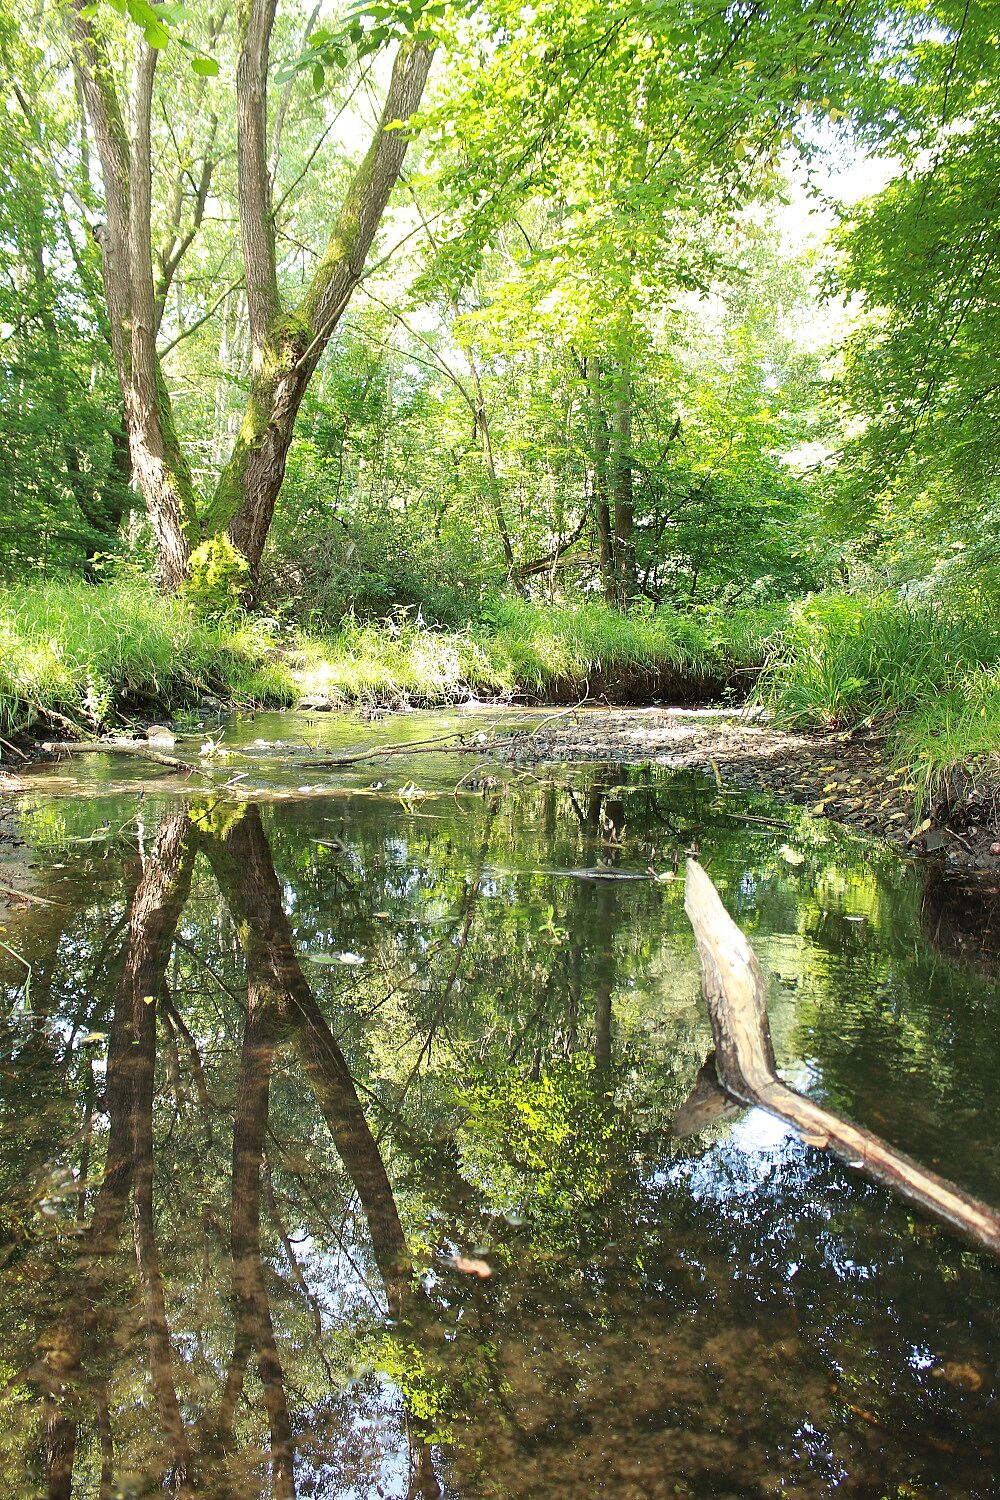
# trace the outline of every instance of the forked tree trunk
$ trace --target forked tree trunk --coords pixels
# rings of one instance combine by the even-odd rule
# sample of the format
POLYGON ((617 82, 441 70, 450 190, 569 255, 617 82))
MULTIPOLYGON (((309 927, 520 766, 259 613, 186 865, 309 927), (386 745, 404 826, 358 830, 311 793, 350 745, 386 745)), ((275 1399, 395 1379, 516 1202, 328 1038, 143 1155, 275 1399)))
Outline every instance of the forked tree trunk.
POLYGON ((369 150, 354 177, 305 295, 294 310, 282 307, 277 278, 271 174, 267 138, 267 84, 270 40, 277 0, 242 0, 239 10, 241 45, 237 76, 237 124, 239 213, 252 350, 250 389, 242 424, 206 514, 198 521, 191 471, 178 440, 169 395, 157 352, 156 334, 170 282, 189 237, 182 239, 180 253, 169 256, 154 279, 151 236, 151 110, 157 51, 140 42, 130 104, 131 134, 116 90, 109 50, 95 31, 87 0, 71 0, 74 62, 101 159, 108 222, 100 230, 104 292, 116 372, 122 390, 133 480, 144 497, 156 540, 161 586, 171 591, 185 579, 190 552, 202 536, 227 531, 256 576, 282 482, 298 410, 309 383, 358 282, 402 164, 409 139, 404 127, 419 104, 432 61, 433 47, 404 40, 397 52, 382 115, 369 150))
POLYGON ((237 77, 239 209, 252 350, 250 392, 241 428, 205 519, 206 530, 213 534, 225 530, 257 574, 283 478, 297 414, 309 383, 358 282, 402 164, 409 140, 404 125, 419 105, 431 64, 433 48, 404 41, 397 52, 380 122, 366 156, 357 170, 307 291, 294 311, 282 307, 277 281, 267 143, 266 77, 276 0, 249 0, 243 15, 244 37, 237 77))
POLYGON ((105 191, 106 222, 97 235, 101 249, 104 296, 110 323, 112 355, 121 391, 133 480, 144 497, 157 546, 161 587, 173 591, 186 575, 188 557, 198 532, 192 476, 177 439, 169 395, 160 367, 155 340, 156 323, 151 240, 151 111, 157 52, 143 41, 138 52, 132 102, 134 126, 130 140, 113 83, 108 57, 94 35, 83 0, 74 0, 74 63, 98 145, 105 191))

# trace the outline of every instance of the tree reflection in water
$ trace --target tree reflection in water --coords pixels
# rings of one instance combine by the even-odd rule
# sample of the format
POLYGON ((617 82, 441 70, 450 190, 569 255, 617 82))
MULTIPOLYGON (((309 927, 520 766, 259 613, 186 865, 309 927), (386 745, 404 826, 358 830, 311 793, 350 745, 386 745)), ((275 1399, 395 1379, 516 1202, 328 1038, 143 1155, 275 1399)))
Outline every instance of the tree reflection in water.
MULTIPOLYGON (((471 829, 406 823, 399 807, 345 811, 339 838, 320 841, 306 813, 217 804, 168 809, 123 864, 127 901, 106 858, 82 869, 70 912, 25 924, 38 1012, 4 1022, 3 1240, 4 1338, 0 1471, 12 1500, 172 1493, 239 1500, 257 1496, 626 1496, 880 1493, 888 1471, 917 1493, 988 1495, 997 1317, 983 1264, 814 1152, 750 1117, 719 1122, 707 1140, 677 1141, 668 1123, 695 1077, 707 1039, 677 889, 621 879, 654 854, 662 867, 687 834, 676 803, 648 783, 623 789, 605 772, 581 792, 544 788, 526 822, 510 806, 483 801, 471 829), (484 1280, 455 1268, 455 1254, 492 1267, 484 1280), (629 858, 636 825, 657 845, 629 858)), ((846 1032, 829 1004, 873 965, 827 893, 807 910, 773 839, 749 884, 744 849, 731 895, 760 923, 773 970, 796 963, 780 1033, 800 1058, 821 1044, 825 1089, 843 1107, 864 1107, 887 1068, 885 1019, 866 991, 846 1032)), ((918 1011, 925 970, 905 952, 909 937, 878 953, 879 992, 930 1057, 938 1018, 918 1011)), ((804 842, 817 893, 856 878, 848 854, 804 842)), ((974 1037, 980 993, 952 980, 947 1005, 958 1055, 974 1037)), ((895 926, 919 923, 919 900, 889 874, 871 889, 895 926)), ((917 1138, 936 1106, 915 1089, 911 1112, 917 1138)), ((988 1058, 965 1100, 989 1107, 988 1058)), ((960 1125, 943 1149, 964 1150, 960 1125)))

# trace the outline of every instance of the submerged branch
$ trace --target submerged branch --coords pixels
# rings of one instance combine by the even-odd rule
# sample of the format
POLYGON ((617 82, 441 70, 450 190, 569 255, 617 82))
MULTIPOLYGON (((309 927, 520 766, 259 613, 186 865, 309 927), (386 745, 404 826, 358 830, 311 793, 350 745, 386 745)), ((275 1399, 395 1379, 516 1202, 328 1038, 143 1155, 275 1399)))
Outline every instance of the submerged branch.
POLYGON ((778 1076, 768 1023, 765 981, 752 947, 726 910, 709 876, 697 861, 688 860, 685 908, 693 927, 702 964, 703 983, 715 1044, 715 1068, 724 1093, 741 1104, 759 1106, 793 1126, 809 1144, 828 1150, 869 1179, 885 1187, 995 1257, 1000 1257, 1000 1213, 851 1121, 813 1102, 785 1084, 778 1076))
POLYGON ((109 753, 129 755, 155 763, 186 774, 204 773, 203 769, 192 763, 157 750, 146 741, 116 737, 103 740, 75 741, 45 741, 41 747, 44 752, 52 755, 94 753, 109 753))

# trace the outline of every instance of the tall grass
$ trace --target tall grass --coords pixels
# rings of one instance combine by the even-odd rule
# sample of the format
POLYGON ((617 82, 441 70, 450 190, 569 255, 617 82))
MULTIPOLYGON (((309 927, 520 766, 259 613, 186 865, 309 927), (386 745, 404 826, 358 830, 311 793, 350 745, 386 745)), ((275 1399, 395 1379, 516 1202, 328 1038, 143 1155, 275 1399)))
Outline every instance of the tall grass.
POLYGON ((775 635, 761 682, 762 697, 784 723, 831 729, 869 723, 881 727, 922 710, 933 710, 943 696, 959 689, 973 671, 1000 661, 1000 629, 954 616, 925 605, 910 605, 889 594, 868 598, 829 593, 798 602, 790 610, 787 626, 775 635))
POLYGON ((423 703, 455 701, 472 694, 545 696, 627 691, 655 693, 659 687, 689 696, 714 692, 738 671, 756 669, 764 658, 768 636, 775 624, 775 615, 751 614, 732 619, 728 630, 717 620, 697 618, 662 607, 654 612, 625 614, 593 601, 573 606, 535 605, 519 600, 494 601, 485 618, 459 630, 436 630, 410 618, 374 624, 346 620, 335 637, 303 645, 297 667, 306 692, 351 702, 368 698, 423 703))
POLYGON ((14 585, 0 589, 0 734, 16 735, 47 715, 58 715, 83 728, 104 728, 128 712, 169 710, 213 694, 241 706, 264 702, 291 703, 297 689, 291 671, 277 655, 268 628, 252 621, 210 624, 197 621, 179 601, 159 597, 141 584, 120 582, 95 587, 80 583, 52 581, 14 585))
POLYGON ((787 625, 774 636, 757 692, 779 722, 793 726, 832 729, 868 726, 889 733, 898 763, 912 768, 922 798, 932 793, 956 765, 996 756, 1000 749, 1000 623, 955 614, 927 604, 910 604, 890 595, 862 597, 831 593, 800 601, 791 608, 787 625))

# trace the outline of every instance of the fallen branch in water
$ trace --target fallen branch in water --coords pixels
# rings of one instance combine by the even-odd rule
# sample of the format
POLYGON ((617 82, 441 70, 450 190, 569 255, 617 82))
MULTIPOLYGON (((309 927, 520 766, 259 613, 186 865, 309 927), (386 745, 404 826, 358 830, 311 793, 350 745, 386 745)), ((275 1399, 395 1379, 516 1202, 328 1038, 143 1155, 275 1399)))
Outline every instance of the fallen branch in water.
POLYGON ((41 747, 44 752, 55 755, 69 754, 100 753, 122 754, 148 760, 152 762, 186 774, 197 773, 203 769, 190 762, 154 749, 147 741, 116 737, 107 739, 83 741, 45 741, 41 747))
POLYGON ((40 896, 31 892, 0 884, 0 896, 5 896, 29 903, 53 906, 64 907, 64 903, 40 896))
POLYGON ((862 1127, 806 1098, 782 1082, 777 1073, 768 1022, 765 981, 752 947, 726 910, 709 876, 696 860, 688 860, 684 907, 694 930, 703 970, 703 990, 709 1009, 715 1047, 715 1065, 721 1089, 740 1104, 760 1107, 791 1124, 809 1144, 828 1150, 872 1180, 894 1192, 994 1256, 1000 1257, 1000 1213, 923 1166, 862 1127))
POLYGON ((481 740, 469 743, 468 732, 451 733, 419 740, 372 747, 364 750, 333 757, 323 757, 307 760, 296 760, 294 765, 309 768, 339 768, 376 759, 418 751, 422 754, 437 753, 468 753, 472 751, 481 751, 493 742, 481 740))

